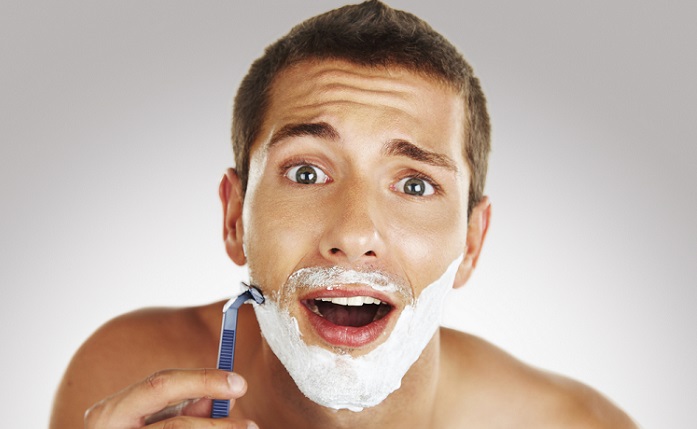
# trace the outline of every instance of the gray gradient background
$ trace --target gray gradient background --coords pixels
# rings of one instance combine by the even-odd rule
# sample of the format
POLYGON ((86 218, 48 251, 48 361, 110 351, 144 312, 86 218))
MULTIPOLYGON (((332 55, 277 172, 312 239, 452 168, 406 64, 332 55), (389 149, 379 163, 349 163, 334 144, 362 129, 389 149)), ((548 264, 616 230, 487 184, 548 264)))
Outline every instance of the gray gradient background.
MULTIPOLYGON (((493 221, 478 271, 466 288, 453 293, 444 323, 482 336, 532 364, 575 377, 603 391, 647 428, 694 428, 694 402, 697 397, 695 283, 697 276, 696 124, 697 76, 695 9, 688 1, 472 2, 390 2, 423 17, 460 47, 482 80, 491 108, 494 147, 487 190, 494 204, 493 221)), ((4 427, 39 428, 46 424, 54 391, 69 358, 91 332, 114 315, 144 306, 201 304, 226 297, 242 273, 225 256, 221 240, 221 217, 216 185, 231 160, 228 125, 233 93, 248 65, 270 43, 302 19, 333 7, 339 2, 258 1, 251 4, 217 1, 1 1, 0 6, 0 197, 0 260, 2 356, 0 375, 4 427)))

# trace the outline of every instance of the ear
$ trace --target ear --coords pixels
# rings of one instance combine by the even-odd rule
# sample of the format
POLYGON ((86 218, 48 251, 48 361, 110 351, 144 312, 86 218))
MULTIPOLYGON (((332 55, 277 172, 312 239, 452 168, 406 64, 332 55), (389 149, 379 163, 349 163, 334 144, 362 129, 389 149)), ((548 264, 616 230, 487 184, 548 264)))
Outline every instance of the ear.
POLYGON ((229 168, 221 180, 219 188, 219 194, 223 208, 223 238, 228 256, 238 265, 244 265, 246 261, 243 245, 243 238, 244 232, 243 228, 242 215, 243 199, 241 182, 234 169, 229 168))
POLYGON ((475 268, 487 233, 491 215, 491 203, 485 195, 473 209, 469 220, 465 252, 463 260, 458 269, 454 284, 455 288, 461 287, 467 282, 475 268))

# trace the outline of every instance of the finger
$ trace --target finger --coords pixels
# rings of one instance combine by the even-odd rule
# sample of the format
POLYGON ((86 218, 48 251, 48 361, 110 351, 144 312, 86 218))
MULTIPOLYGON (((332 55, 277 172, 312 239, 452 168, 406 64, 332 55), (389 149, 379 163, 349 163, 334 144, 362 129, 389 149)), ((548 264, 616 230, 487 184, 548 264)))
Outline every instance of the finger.
MULTIPOLYGON (((182 410, 181 415, 187 416, 198 417, 207 417, 211 415, 212 409, 212 399, 201 398, 190 403, 185 406, 182 410)), ((234 400, 230 400, 230 407, 234 406, 234 400)))
POLYGON ((201 418, 184 416, 177 417, 162 421, 156 423, 147 427, 147 429, 184 429, 205 428, 228 429, 259 429, 255 423, 249 420, 235 421, 227 419, 219 419, 201 418))
POLYGON ((124 427, 141 427, 144 423, 146 417, 166 408, 192 398, 236 399, 242 396, 246 391, 246 381, 239 375, 220 370, 208 369, 198 370, 170 370, 158 372, 141 381, 102 401, 89 410, 85 419, 87 427, 100 427, 99 422, 109 422, 110 425, 124 427))
MULTIPOLYGON (((174 417, 179 416, 206 417, 211 416, 212 406, 213 399, 200 398, 187 400, 177 404, 169 406, 145 418, 145 424, 147 425, 174 417)), ((234 405, 235 400, 233 398, 230 402, 230 408, 234 405)))
MULTIPOLYGON (((200 398, 198 399, 192 399, 181 402, 181 403, 169 406, 145 418, 145 424, 147 425, 178 416, 207 417, 211 415, 212 405, 212 399, 200 398)), ((230 406, 234 405, 234 399, 230 401, 230 406)))
POLYGON ((196 400, 192 399, 189 399, 174 405, 171 405, 155 413, 145 417, 144 423, 147 425, 164 420, 174 417, 179 416, 184 414, 183 410, 196 400))

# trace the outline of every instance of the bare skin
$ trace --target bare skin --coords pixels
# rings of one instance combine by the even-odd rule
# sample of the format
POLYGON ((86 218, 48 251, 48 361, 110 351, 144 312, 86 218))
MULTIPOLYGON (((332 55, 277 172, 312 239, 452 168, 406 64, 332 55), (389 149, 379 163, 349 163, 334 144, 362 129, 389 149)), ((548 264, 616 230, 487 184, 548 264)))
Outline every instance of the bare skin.
MULTIPOLYGON (((354 269, 381 270, 404 281, 413 299, 442 274, 449 263, 463 256, 452 287, 464 286, 476 266, 489 225, 491 206, 485 197, 467 218, 469 170, 461 154, 464 106, 460 97, 445 85, 400 68, 368 68, 340 61, 302 62, 281 73, 273 84, 270 104, 258 138, 251 150, 249 184, 245 195, 233 169, 226 172, 219 189, 224 213, 224 240, 228 255, 236 264, 248 264, 252 282, 261 285, 269 298, 282 289, 287 278, 299 268, 337 266, 354 269), (304 182, 308 174, 318 180, 304 182)), ((579 383, 526 366, 483 340, 457 331, 440 328, 402 379, 401 387, 379 404, 359 412, 328 409, 304 397, 261 335, 254 312, 246 305, 240 312, 235 370, 243 379, 210 369, 162 370, 166 368, 213 368, 215 361, 223 302, 202 307, 173 310, 147 310, 126 315, 104 326, 78 351, 63 380, 54 407, 51 428, 80 427, 84 418, 86 428, 252 427, 250 421, 262 428, 531 428, 634 428, 632 421, 598 393, 579 383), (210 398, 234 399, 230 419, 209 420, 210 398)), ((308 319, 301 296, 292 297, 289 308, 307 344, 336 348, 308 319)), ((392 321, 377 338, 351 347, 339 346, 346 354, 362 355, 376 348, 392 332, 392 321)), ((405 298, 387 296, 396 315, 406 307, 405 298)))
MULTIPOLYGON (((435 380, 435 395, 429 403, 431 408, 420 417, 410 413, 379 424, 348 424, 349 427, 384 428, 399 427, 468 428, 636 428, 626 415, 598 393, 586 386, 571 380, 529 367, 497 348, 477 337, 447 329, 441 329, 438 376, 431 380, 421 380, 416 387, 431 391, 435 380), (414 424, 415 418, 423 422, 420 426, 414 424)), ((51 428, 75 428, 83 426, 83 413, 97 402, 146 379, 164 368, 211 368, 215 364, 222 302, 203 307, 165 310, 145 310, 124 316, 105 325, 79 350, 64 377, 54 407, 51 428)), ((264 352, 253 312, 248 305, 241 310, 240 333, 236 356, 236 369, 248 382, 247 393, 234 403, 230 420, 214 421, 222 427, 246 428, 247 419, 255 421, 260 428, 312 428, 341 427, 302 421, 302 413, 288 408, 288 402, 264 399, 264 389, 256 386, 272 385, 274 375, 263 371, 257 374, 255 363, 264 352)), ((209 370, 209 391, 233 398, 240 394, 225 394, 227 381, 210 376, 215 370, 209 370)), ((116 424, 105 426, 88 421, 87 427, 146 427, 132 417, 124 418, 116 424)), ((191 414, 205 418, 210 413, 210 403, 205 401, 198 410, 191 410, 191 414)), ((187 374, 173 372, 170 384, 182 383, 187 374)), ((195 388, 190 388, 180 400, 196 396, 195 388)), ((143 389, 156 391, 159 387, 146 382, 143 389)), ((204 419, 199 427, 211 427, 211 420, 204 419)), ((188 370, 195 377, 200 376, 198 369, 188 370)), ((104 412, 98 407, 92 410, 91 415, 104 412)), ((148 427, 162 427, 163 422, 148 427)), ((403 404, 409 409, 413 401, 403 404)))

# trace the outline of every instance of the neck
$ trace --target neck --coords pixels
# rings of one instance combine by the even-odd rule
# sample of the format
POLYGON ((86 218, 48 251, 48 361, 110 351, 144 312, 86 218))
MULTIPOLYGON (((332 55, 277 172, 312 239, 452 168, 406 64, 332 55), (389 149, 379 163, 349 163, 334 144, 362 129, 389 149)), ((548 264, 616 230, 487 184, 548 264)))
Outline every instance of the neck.
POLYGON ((366 428, 429 427, 434 407, 439 378, 440 346, 439 332, 437 331, 420 356, 403 378, 401 386, 378 405, 356 412, 345 410, 335 410, 321 406, 311 401, 301 393, 283 366, 263 339, 257 354, 249 367, 251 371, 247 374, 242 374, 248 379, 249 387, 248 393, 237 405, 244 416, 255 421, 263 428, 297 428, 310 429, 331 427, 336 428, 361 427, 366 428))

